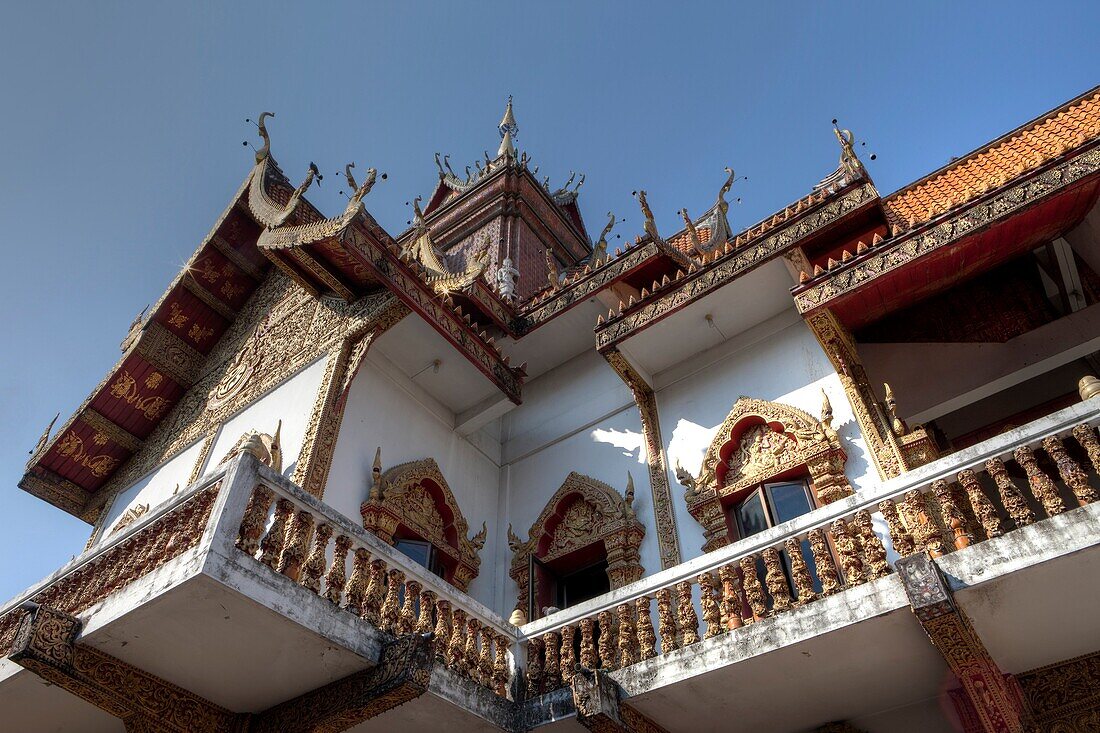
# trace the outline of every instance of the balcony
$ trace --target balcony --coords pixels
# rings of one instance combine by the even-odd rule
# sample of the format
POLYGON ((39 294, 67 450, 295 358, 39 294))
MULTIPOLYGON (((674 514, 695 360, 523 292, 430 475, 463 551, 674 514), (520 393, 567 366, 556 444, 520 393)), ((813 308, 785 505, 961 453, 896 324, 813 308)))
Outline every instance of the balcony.
MULTIPOLYGON (((914 615, 894 563, 898 557, 925 551, 932 555, 997 663, 1007 672, 1020 672, 1100 648, 1100 629, 1083 623, 1100 603, 1100 502, 1093 503, 1100 452, 1100 400, 1068 408, 759 534, 517 629, 244 453, 0 608, 0 654, 8 655, 30 603, 80 617, 79 643, 200 696, 229 716, 266 720, 294 701, 378 667, 396 638, 431 638, 423 691, 381 717, 354 724, 349 730, 515 730, 577 727, 570 682, 578 666, 606 670, 621 689, 624 707, 667 729, 793 732, 845 718, 867 731, 948 730, 937 701, 955 682, 914 615)), ((123 722, 5 658, 0 663, 0 704, 13 730, 121 731, 123 722)))

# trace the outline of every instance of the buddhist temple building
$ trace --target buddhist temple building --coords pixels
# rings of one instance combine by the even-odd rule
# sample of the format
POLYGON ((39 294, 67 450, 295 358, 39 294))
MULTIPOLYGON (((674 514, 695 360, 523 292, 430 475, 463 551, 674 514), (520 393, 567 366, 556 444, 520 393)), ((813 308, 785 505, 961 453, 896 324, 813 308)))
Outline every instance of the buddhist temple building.
POLYGON ((583 174, 551 184, 528 149, 510 97, 486 154, 469 165, 437 152, 435 187, 410 194, 409 229, 390 233, 371 215, 371 190, 386 178, 363 160, 345 165, 347 206, 325 214, 308 200, 317 172, 280 166, 277 115, 259 114, 256 156, 219 214, 188 262, 124 337, 119 360, 75 411, 44 430, 18 486, 90 525, 86 548, 69 563, 0 607, 0 729, 24 732, 559 731, 809 733, 1083 733, 1100 727, 1100 86, 885 196, 875 187, 851 130, 822 128, 820 144, 840 157, 820 181, 791 182, 794 201, 754 224, 730 220, 736 178, 731 161, 714 161, 713 201, 650 201, 642 182, 587 182, 632 188, 645 225, 629 232, 620 213, 585 211, 583 174), (660 232, 652 211, 681 208, 682 230, 660 232))

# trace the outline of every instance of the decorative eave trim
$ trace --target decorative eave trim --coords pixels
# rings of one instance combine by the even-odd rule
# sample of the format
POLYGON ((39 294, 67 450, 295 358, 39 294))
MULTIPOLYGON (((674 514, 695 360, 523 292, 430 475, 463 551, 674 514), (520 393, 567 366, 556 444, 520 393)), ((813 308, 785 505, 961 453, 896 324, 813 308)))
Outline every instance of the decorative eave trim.
POLYGON ((754 268, 787 251, 802 240, 847 216, 879 201, 878 191, 869 183, 864 183, 836 197, 832 198, 758 240, 715 258, 711 264, 681 275, 671 284, 669 290, 656 293, 628 308, 596 329, 597 349, 603 352, 685 306, 719 289, 754 268))
POLYGON ((1094 141, 1088 149, 1073 158, 1037 171, 1012 186, 999 189, 963 208, 943 215, 893 241, 890 248, 878 248, 862 258, 856 258, 827 273, 822 280, 810 283, 795 292, 795 303, 799 312, 805 314, 825 306, 877 278, 907 265, 922 257, 984 229, 1100 171, 1100 142, 1094 141))
POLYGON ((216 234, 211 238, 210 242, 213 247, 236 267, 258 284, 263 280, 265 274, 261 268, 250 261, 218 234, 216 234))
POLYGON ((137 345, 136 351, 139 355, 182 387, 188 388, 197 380, 200 369, 206 357, 156 321, 147 324, 137 345))
POLYGON ((54 472, 39 466, 34 466, 25 473, 18 484, 21 489, 91 524, 95 519, 84 516, 84 509, 91 494, 80 486, 54 472))
POLYGON ((204 304, 224 319, 230 322, 235 320, 237 312, 227 304, 212 293, 189 271, 182 279, 181 286, 197 298, 204 304))
POLYGON ((118 425, 93 408, 89 407, 79 414, 79 419, 93 429, 107 436, 109 440, 132 453, 139 451, 143 445, 144 441, 118 425))

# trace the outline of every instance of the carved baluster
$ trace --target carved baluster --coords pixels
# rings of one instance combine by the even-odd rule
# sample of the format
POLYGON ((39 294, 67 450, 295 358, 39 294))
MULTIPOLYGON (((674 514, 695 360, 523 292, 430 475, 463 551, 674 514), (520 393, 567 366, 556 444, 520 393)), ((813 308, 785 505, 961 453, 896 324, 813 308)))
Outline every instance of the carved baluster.
POLYGON ((1033 494, 1041 503, 1048 517, 1056 516, 1066 511, 1066 507, 1058 492, 1053 480, 1040 468, 1032 450, 1026 446, 1020 446, 1012 453, 1015 460, 1023 469, 1028 478, 1029 485, 1033 494))
POLYGON ((508 658, 509 640, 505 635, 496 634, 494 644, 494 659, 492 667, 491 678, 494 691, 502 697, 506 697, 508 693, 508 685, 510 678, 510 674, 508 658))
MULTIPOLYGON (((903 523, 898 513, 897 506, 893 500, 885 500, 879 503, 879 509, 887 523, 893 547, 900 557, 905 557, 912 554, 916 551, 913 539, 903 523)), ((815 550, 815 562, 817 562, 817 554, 815 550)))
POLYGON ((446 664, 448 648, 452 637, 451 609, 450 602, 444 599, 439 599, 436 603, 436 619, 434 645, 434 655, 436 659, 441 660, 446 664))
POLYGON ((1072 431, 1073 436, 1086 452, 1094 470, 1100 475, 1100 440, 1098 440, 1096 430, 1090 425, 1085 422, 1074 427, 1072 431))
POLYGON ((753 621, 765 618, 769 615, 767 608, 767 599, 757 574, 756 563, 756 557, 751 555, 740 559, 739 563, 747 602, 753 614, 753 621))
POLYGON ((580 664, 587 669, 596 669, 598 666, 598 660, 595 642, 594 627, 595 620, 591 616, 580 621, 581 636, 580 645, 580 664))
POLYGON ((599 634, 598 643, 598 649, 600 660, 600 668, 608 670, 616 670, 616 646, 613 616, 611 610, 605 610, 598 613, 599 634))
POLYGON ((273 492, 261 485, 256 485, 250 497, 243 516, 236 541, 236 546, 243 552, 254 557, 259 549, 259 540, 262 535, 271 503, 273 499, 273 492))
POLYGON ((467 672, 469 677, 476 681, 479 679, 479 656, 478 647, 480 624, 477 619, 472 616, 467 616, 467 627, 465 653, 467 672))
POLYGON ((577 662, 577 656, 574 644, 577 630, 575 626, 569 625, 561 628, 561 647, 560 662, 561 674, 564 685, 569 686, 571 683, 576 670, 577 662))
POLYGON ((842 588, 835 563, 823 530, 819 528, 810 531, 808 534, 817 574, 822 586, 822 596, 830 596, 842 588))
POLYGON ((455 607, 452 614, 452 632, 448 646, 446 659, 448 667, 457 672, 462 673, 467 672, 465 649, 466 612, 455 607))
POLYGON ((680 629, 682 646, 688 646, 699 641, 699 621, 692 598, 692 581, 681 581, 676 587, 678 603, 677 610, 677 619, 680 629))
POLYGON ((873 580, 888 575, 890 571, 885 548, 881 540, 875 532, 872 518, 868 510, 861 510, 855 515, 853 524, 863 549, 863 557, 868 578, 873 580))
POLYGON ((973 539, 968 530, 965 519, 955 500, 948 483, 943 478, 932 482, 931 486, 939 504, 942 517, 953 537, 953 542, 955 549, 963 549, 969 546, 973 539))
POLYGON ((772 613, 778 613, 792 608, 791 595, 786 576, 783 570, 778 550, 774 548, 768 548, 763 551, 763 558, 766 570, 765 581, 768 592, 772 599, 772 613))
POLYGON ((658 628, 661 653, 668 653, 678 648, 680 641, 673 609, 671 591, 668 587, 656 591, 658 611, 658 628))
POLYGON ((1089 483, 1087 474, 1067 452, 1061 440, 1056 436, 1048 436, 1042 443, 1044 449, 1055 464, 1059 474, 1063 481, 1071 490, 1078 501, 1079 505, 1083 506, 1097 500, 1097 493, 1089 483))
POLYGON ((402 635, 411 633, 416 626, 416 602, 421 589, 420 583, 410 580, 405 583, 404 596, 397 623, 397 634, 402 635))
POLYGON ((369 553, 365 548, 357 548, 354 555, 352 572, 344 588, 345 608, 350 612, 357 615, 362 615, 367 580, 369 553))
POLYGON ((1001 459, 990 459, 985 464, 987 472, 995 482, 1002 503, 1017 527, 1027 526, 1035 521, 1035 516, 1026 498, 1008 473, 1005 465, 1001 459))
POLYGON ((1003 532, 1000 519, 996 509, 985 493, 974 471, 967 469, 959 472, 957 476, 958 480, 966 492, 969 502, 987 537, 993 537, 1000 536, 1003 532))
POLYGON ((788 554, 793 582, 797 593, 797 605, 804 605, 817 599, 817 595, 813 588, 813 580, 802 552, 802 542, 796 538, 791 538, 785 541, 785 548, 788 554))
POLYGON ((648 660, 656 656, 656 636, 652 621, 651 608, 651 598, 647 596, 642 596, 635 600, 637 615, 637 628, 639 652, 640 661, 648 660))
POLYGON ((379 558, 370 563, 369 578, 362 604, 362 615, 376 626, 381 626, 381 611, 386 592, 385 582, 386 574, 386 563, 379 558))
POLYGON ((321 578, 325 570, 327 546, 333 531, 329 524, 322 523, 317 526, 314 535, 313 548, 303 566, 300 580, 300 584, 316 593, 320 593, 321 578))
POLYGON ((260 546, 261 552, 260 561, 269 567, 274 569, 284 546, 288 526, 294 507, 290 501, 281 497, 276 503, 276 508, 273 522, 267 533, 263 538, 260 546))
POLYGON ((546 632, 543 636, 545 659, 545 665, 543 671, 546 691, 551 692, 561 687, 559 646, 560 640, 556 632, 546 632))
POLYGON ((312 514, 304 510, 300 510, 295 516, 287 535, 287 540, 284 545, 277 567, 277 571, 296 581, 298 580, 309 543, 312 532, 314 521, 312 514))
POLYGON ((703 620, 706 625, 705 638, 709 638, 722 634, 725 630, 722 621, 722 615, 715 591, 713 578, 710 573, 704 572, 698 576, 697 581, 700 587, 701 608, 703 620))
POLYGON ((863 564, 854 539, 851 534, 848 526, 843 519, 837 519, 831 526, 831 531, 844 573, 846 585, 850 587, 863 583, 865 579, 863 564))
POLYGON ((730 630, 742 627, 744 623, 742 616, 742 598, 743 592, 740 587, 740 578, 736 565, 732 562, 719 568, 719 578, 722 587, 720 609, 723 628, 730 630))
POLYGON ((433 632, 433 625, 432 612, 435 606, 435 595, 432 591, 424 589, 420 592, 419 601, 419 615, 414 630, 416 634, 427 634, 433 632))
POLYGON ((541 693, 543 680, 542 664, 543 644, 540 639, 529 639, 527 647, 527 665, 526 674, 527 692, 526 697, 530 699, 536 697, 541 693))
POLYGON ((488 626, 483 626, 482 629, 480 650, 478 664, 479 680, 483 686, 492 689, 493 685, 493 658, 492 645, 496 634, 488 626))
POLYGON ((907 522, 918 550, 927 552, 934 557, 942 556, 946 551, 941 533, 934 521, 928 507, 925 495, 919 489, 913 489, 906 493, 903 506, 907 522))
POLYGON ((379 628, 387 632, 396 633, 400 609, 400 589, 404 582, 404 573, 397 569, 391 569, 388 574, 385 599, 380 610, 379 621, 379 628))
POLYGON ((616 607, 617 616, 619 627, 618 639, 619 667, 623 668, 635 664, 638 660, 638 649, 637 632, 631 604, 623 603, 616 607))

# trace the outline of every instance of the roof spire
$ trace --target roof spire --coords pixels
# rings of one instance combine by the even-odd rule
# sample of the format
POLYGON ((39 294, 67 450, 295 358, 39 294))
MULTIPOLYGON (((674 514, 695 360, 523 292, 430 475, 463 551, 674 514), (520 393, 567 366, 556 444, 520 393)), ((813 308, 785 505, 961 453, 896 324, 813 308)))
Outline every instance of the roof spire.
POLYGON ((515 158, 516 152, 514 144, 514 138, 518 137, 519 127, 514 116, 512 102, 512 95, 509 95, 505 112, 501 121, 498 125, 498 130, 502 139, 500 146, 497 152, 498 157, 507 155, 515 158))

